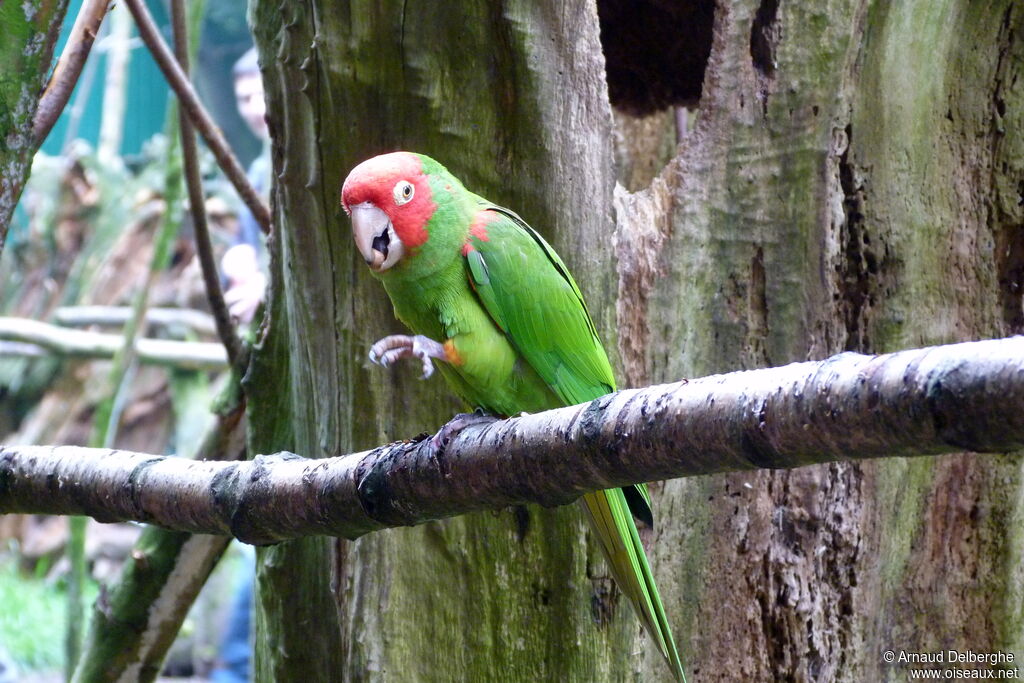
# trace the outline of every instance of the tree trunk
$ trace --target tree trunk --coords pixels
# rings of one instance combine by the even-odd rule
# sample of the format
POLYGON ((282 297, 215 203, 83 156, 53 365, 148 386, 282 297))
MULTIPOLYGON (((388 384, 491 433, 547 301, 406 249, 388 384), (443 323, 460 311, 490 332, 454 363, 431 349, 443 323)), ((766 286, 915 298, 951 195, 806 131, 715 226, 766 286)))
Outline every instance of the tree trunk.
MULTIPOLYGON (((846 349, 879 352, 920 345, 1021 332, 1022 232, 1020 130, 1023 10, 1007 1, 991 8, 956 1, 940 3, 721 4, 716 13, 714 39, 696 131, 648 191, 618 196, 619 241, 660 245, 654 263, 621 271, 619 327, 640 331, 629 342, 643 357, 629 379, 644 382, 821 357, 846 349), (659 275, 643 280, 644 266, 659 275)), ((950 456, 934 459, 820 466, 780 473, 737 474, 669 482, 655 497, 656 508, 674 511, 659 540, 659 557, 684 578, 665 606, 686 624, 697 680, 905 680, 911 667, 882 661, 883 651, 938 652, 944 647, 1023 654, 1017 592, 1020 586, 1019 465, 1014 458, 976 460, 950 456)))
POLYGON ((0 25, 4 26, 0 39, 0 140, 0 253, 2 254, 9 223, 31 169, 32 160, 39 144, 34 140, 32 122, 39 102, 39 98, 48 77, 54 49, 67 7, 67 0, 27 0, 23 2, 0 3, 0 25))
MULTIPOLYGON (((411 366, 388 372, 370 366, 365 355, 373 340, 400 329, 383 292, 358 259, 339 206, 340 183, 351 167, 368 156, 401 147, 441 158, 470 187, 518 211, 555 243, 576 273, 601 328, 610 328, 614 275, 608 243, 613 182, 610 147, 611 117, 605 89, 595 7, 582 1, 555 12, 524 1, 499 9, 464 9, 453 5, 360 3, 310 11, 264 2, 256 7, 256 30, 264 58, 279 181, 274 197, 281 233, 273 251, 276 288, 268 336, 257 359, 253 385, 288 387, 290 396, 252 396, 256 452, 285 448, 315 456, 366 446, 436 428, 460 408, 440 381, 420 382, 411 366)), ((261 555, 260 642, 269 641, 257 661, 263 679, 295 678, 298 658, 303 676, 324 681, 343 672, 355 680, 391 671, 407 680, 600 679, 629 659, 637 624, 626 603, 602 605, 612 585, 596 548, 587 546, 583 520, 575 509, 523 508, 497 515, 477 514, 413 529, 388 531, 349 543, 305 542, 272 548, 261 555), (307 610, 297 621, 329 622, 333 637, 322 655, 308 655, 308 630, 287 633, 279 626, 280 608, 307 610), (316 597, 300 604, 290 587, 316 584, 316 597), (328 568, 337 613, 326 616, 328 568)))
MULTIPOLYGON (((696 127, 647 190, 615 189, 613 133, 595 5, 589 2, 513 2, 486 8, 433 3, 285 3, 259 0, 253 14, 267 88, 277 184, 273 196, 277 233, 271 244, 273 298, 249 379, 252 452, 288 450, 319 458, 435 429, 459 408, 439 379, 421 383, 413 366, 381 371, 364 360, 373 340, 399 330, 386 297, 356 255, 338 199, 341 180, 358 161, 377 153, 404 148, 437 157, 470 188, 517 211, 554 243, 579 282, 624 386, 823 357, 845 349, 875 352, 1021 332, 1024 253, 1021 133, 1024 10, 1007 0, 985 8, 962 0, 915 4, 727 2, 719 4, 696 127)), ((696 680, 884 680, 906 678, 909 666, 882 662, 882 651, 1001 650, 1024 656, 1020 615, 1019 465, 1011 458, 939 458, 702 477, 653 487, 652 564, 686 667, 696 680)), ((316 538, 263 549, 259 564, 257 673, 260 680, 663 680, 669 673, 616 591, 576 509, 524 508, 375 533, 351 543, 316 538)), ((636 189, 645 150, 660 150, 671 115, 637 127, 623 114, 619 134, 656 136, 619 154, 622 181, 636 189)))

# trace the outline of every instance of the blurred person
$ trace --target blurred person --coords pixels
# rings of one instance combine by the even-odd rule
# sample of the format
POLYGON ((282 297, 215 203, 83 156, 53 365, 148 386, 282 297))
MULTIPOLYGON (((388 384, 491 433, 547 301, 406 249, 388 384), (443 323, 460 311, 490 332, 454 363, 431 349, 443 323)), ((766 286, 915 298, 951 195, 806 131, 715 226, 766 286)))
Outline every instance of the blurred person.
POLYGON ((250 323, 265 294, 266 278, 260 266, 257 251, 253 245, 244 242, 234 244, 224 254, 221 261, 222 273, 229 285, 223 296, 232 317, 242 323, 250 323))
POLYGON ((262 141, 269 140, 269 135, 266 120, 266 108, 261 74, 259 68, 257 49, 253 47, 244 53, 235 63, 232 70, 238 112, 255 136, 262 141))
MULTIPOLYGON (((250 323, 265 295, 266 278, 260 266, 260 256, 262 246, 259 226, 248 207, 242 205, 239 211, 239 233, 221 259, 221 270, 226 282, 225 300, 232 316, 241 323, 250 323)), ((235 62, 232 71, 238 112, 252 132, 263 144, 262 151, 249 167, 247 176, 257 193, 265 197, 268 193, 270 174, 269 133, 266 121, 266 105, 256 49, 252 47, 235 62)))

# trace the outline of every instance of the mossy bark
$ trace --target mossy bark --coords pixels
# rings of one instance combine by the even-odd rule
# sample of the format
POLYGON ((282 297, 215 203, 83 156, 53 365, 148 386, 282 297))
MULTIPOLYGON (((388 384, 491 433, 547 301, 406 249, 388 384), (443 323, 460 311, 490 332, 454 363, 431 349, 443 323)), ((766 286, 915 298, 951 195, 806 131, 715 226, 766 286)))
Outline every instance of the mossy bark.
MULTIPOLYGON (((274 291, 268 329, 252 375, 253 450, 259 453, 284 448, 316 457, 435 429, 460 408, 440 381, 421 382, 411 366, 389 371, 370 366, 365 354, 373 340, 399 329, 385 295, 357 257, 339 203, 339 186, 350 168, 372 154, 403 148, 438 157, 472 189, 515 209, 553 241, 576 274, 600 326, 610 333, 615 273, 608 248, 613 180, 609 137, 612 123, 604 82, 595 8, 584 1, 557 10, 524 2, 501 7, 387 3, 297 6, 261 1, 253 15, 268 91, 278 181, 274 195, 279 231, 272 248, 274 291), (274 393, 260 392, 270 379, 274 393)), ((372 535, 353 543, 318 541, 284 544, 261 553, 258 642, 268 642, 258 657, 259 678, 362 679, 389 675, 402 680, 596 680, 637 661, 630 644, 638 625, 626 604, 613 601, 609 577, 576 509, 530 508, 468 517, 372 535), (325 629, 323 644, 310 647, 309 631, 281 624, 285 612, 325 629)))
POLYGON ((55 46, 67 7, 67 0, 27 0, 23 2, 0 3, 0 26, 4 27, 0 39, 0 145, 0 254, 2 254, 9 223, 31 169, 32 159, 39 143, 33 137, 32 121, 49 72, 55 46))
MULTIPOLYGON (((1024 11, 1009 1, 985 6, 951 0, 938 3, 831 2, 823 5, 763 2, 720 3, 698 123, 676 158, 646 191, 618 194, 620 246, 637 234, 658 245, 658 254, 620 254, 620 328, 640 331, 629 338, 633 382, 656 382, 724 370, 823 357, 845 349, 875 352, 1021 332, 1023 242, 1020 162, 1024 11)), ((728 475, 670 482, 654 495, 657 508, 668 508, 681 522, 667 524, 657 551, 681 581, 668 587, 667 609, 684 622, 698 680, 905 680, 910 666, 883 662, 883 651, 934 652, 944 649, 1021 652, 1020 464, 1016 458, 945 458, 820 466, 788 472, 728 475)))
MULTIPOLYGON (((253 17, 267 85, 277 182, 273 197, 278 231, 271 245, 273 297, 250 375, 252 452, 289 450, 317 458, 435 429, 458 408, 439 381, 421 383, 413 366, 382 372, 364 360, 369 343, 400 328, 383 293, 356 256, 337 200, 340 183, 352 165, 373 154, 401 148, 432 154, 481 194, 515 209, 553 241, 579 280, 624 383, 640 384, 827 356, 845 349, 880 351, 1022 331, 1021 124, 1024 11, 1009 1, 983 7, 961 0, 903 6, 854 0, 818 3, 720 2, 697 125, 667 167, 642 191, 614 190, 613 123, 607 99, 595 8, 591 3, 513 3, 485 8, 417 3, 287 3, 259 0, 253 17)), ((1011 649, 1021 657, 1020 467, 1013 458, 948 457, 697 478, 653 487, 656 528, 651 536, 654 569, 688 671, 698 680, 903 680, 909 669, 882 663, 882 650, 1011 649)), ((260 553, 257 672, 261 680, 584 680, 665 679, 669 674, 614 590, 575 510, 530 508, 372 534, 353 543, 317 539, 277 546, 260 553)), ((640 170, 644 148, 662 154, 661 137, 620 156, 640 170)), ((621 176, 635 190, 641 173, 621 176)))

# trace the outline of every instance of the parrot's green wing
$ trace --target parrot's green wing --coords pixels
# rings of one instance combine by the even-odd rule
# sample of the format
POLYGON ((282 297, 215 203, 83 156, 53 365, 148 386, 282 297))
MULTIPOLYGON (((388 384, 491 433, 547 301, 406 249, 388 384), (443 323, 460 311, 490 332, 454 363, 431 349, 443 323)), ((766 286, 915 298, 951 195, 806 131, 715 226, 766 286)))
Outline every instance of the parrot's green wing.
MULTIPOLYGON (((613 373, 580 292, 561 259, 544 239, 513 212, 488 204, 484 230, 473 231, 465 253, 470 283, 486 310, 511 343, 566 405, 583 403, 615 390, 613 373)), ((582 501, 618 584, 633 603, 648 632, 652 635, 678 678, 685 680, 666 616, 631 513, 649 524, 653 524, 646 485, 614 489, 584 495, 582 501)))
MULTIPOLYGON (((483 236, 472 236, 466 257, 472 286, 488 312, 516 348, 567 406, 591 400, 615 390, 614 376, 581 293, 559 256, 543 238, 515 213, 490 204, 487 209, 492 215, 483 236)), ((623 488, 631 513, 650 526, 654 526, 646 484, 623 488)))
POLYGON ((568 406, 584 402, 616 390, 613 373, 581 295, 561 260, 539 235, 512 213, 492 208, 495 217, 486 226, 485 239, 473 235, 467 257, 472 285, 488 312, 522 355, 568 406))

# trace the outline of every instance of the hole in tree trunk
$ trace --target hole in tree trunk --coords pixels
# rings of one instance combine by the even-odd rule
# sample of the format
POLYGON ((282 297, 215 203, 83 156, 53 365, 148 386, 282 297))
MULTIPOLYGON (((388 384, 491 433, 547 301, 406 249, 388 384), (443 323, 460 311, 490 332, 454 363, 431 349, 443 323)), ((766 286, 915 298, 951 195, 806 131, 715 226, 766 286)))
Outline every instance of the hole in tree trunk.
POLYGON ((710 0, 683 1, 677 0, 598 0, 602 47, 605 54, 609 96, 613 106, 635 116, 647 115, 671 106, 695 107, 700 99, 704 73, 710 52, 715 3, 710 0))

